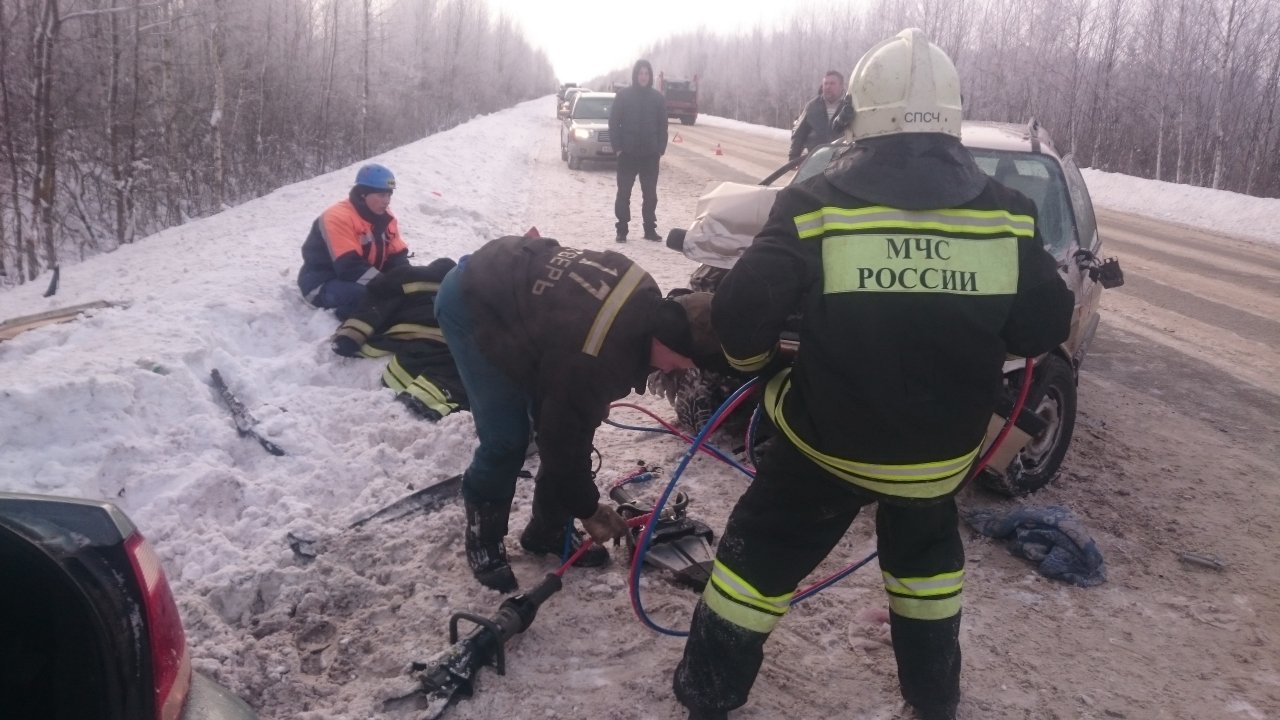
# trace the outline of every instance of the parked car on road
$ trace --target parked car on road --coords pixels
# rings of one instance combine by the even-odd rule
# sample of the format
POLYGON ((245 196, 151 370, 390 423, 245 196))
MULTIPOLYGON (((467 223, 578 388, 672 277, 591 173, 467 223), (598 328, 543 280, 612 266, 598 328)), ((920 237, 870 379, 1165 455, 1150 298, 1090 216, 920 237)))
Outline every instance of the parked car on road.
POLYGON ((5 629, 0 635, 0 718, 14 720, 255 720, 256 714, 234 694, 192 669, 185 633, 166 577, 153 549, 119 508, 109 502, 0 492, 0 613, 5 629))
POLYGON ((585 89, 577 86, 573 86, 565 88, 563 96, 559 101, 557 112, 557 118, 563 121, 568 117, 571 109, 574 98, 579 94, 585 91, 585 89))
MULTIPOLYGON (((961 140, 987 175, 1033 200, 1038 210, 1038 227, 1048 251, 1057 261, 1062 277, 1076 298, 1069 337, 1059 348, 1036 361, 1030 395, 1000 453, 976 480, 979 484, 1005 494, 1021 494, 1040 489, 1056 475, 1069 446, 1076 418, 1078 373, 1099 322, 1098 307, 1102 290, 1124 283, 1118 261, 1101 259, 1102 244, 1086 182, 1070 156, 1060 156, 1046 131, 1034 119, 1026 125, 984 122, 963 122, 961 140)), ((763 225, 778 189, 769 185, 793 170, 792 184, 816 176, 852 144, 845 139, 815 148, 812 153, 780 168, 756 186, 724 182, 700 198, 691 227, 670 231, 667 245, 703 264, 691 275, 690 288, 712 293, 763 225)), ((680 374, 652 375, 650 388, 670 398, 681 424, 699 428, 741 380, 694 370, 680 374)), ((1005 398, 1000 406, 1010 412, 1024 373, 1024 361, 1018 358, 1005 364, 1005 398)), ((1003 417, 993 417, 991 438, 1004 422, 1003 417)))
POLYGON ((571 110, 561 127, 561 158, 567 162, 570 169, 580 169, 583 161, 616 160, 616 154, 610 142, 608 123, 611 108, 616 97, 615 93, 585 92, 575 96, 571 110))

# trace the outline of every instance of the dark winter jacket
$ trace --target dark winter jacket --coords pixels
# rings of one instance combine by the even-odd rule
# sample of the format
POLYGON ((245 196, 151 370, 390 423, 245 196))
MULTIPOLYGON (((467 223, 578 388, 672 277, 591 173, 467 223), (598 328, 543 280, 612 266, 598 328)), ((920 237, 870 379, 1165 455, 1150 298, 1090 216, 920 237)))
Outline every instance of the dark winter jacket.
POLYGON ((399 233, 396 219, 388 210, 383 216, 372 213, 355 187, 346 199, 326 209, 315 221, 302 247, 303 265, 298 276, 298 284, 303 295, 309 298, 327 281, 337 279, 366 285, 381 272, 408 265, 408 249, 399 233))
POLYGON ((667 117, 665 99, 652 85, 654 75, 650 64, 644 60, 638 60, 633 68, 631 85, 618 91, 610 112, 609 123, 610 142, 617 153, 640 157, 648 157, 664 155, 667 145, 667 117), (650 71, 650 85, 641 87, 637 79, 642 66, 650 71))
POLYGON ((452 259, 440 258, 425 266, 402 266, 381 274, 368 284, 369 294, 351 316, 342 323, 332 340, 332 349, 339 354, 352 357, 391 357, 383 376, 383 383, 400 394, 407 394, 419 402, 405 404, 429 419, 438 419, 456 410, 469 408, 466 393, 455 363, 435 318, 434 304, 441 280, 456 265, 452 259))
POLYGON ((595 511, 600 498, 591 473, 593 433, 608 414, 610 403, 645 387, 657 306, 662 300, 658 286, 644 270, 620 253, 565 248, 553 239, 512 237, 495 239, 468 257, 463 267, 462 290, 472 317, 476 342, 487 357, 533 398, 535 426, 544 482, 553 482, 558 500, 574 517, 587 518, 595 511))
POLYGON ((1042 243, 1032 202, 985 177, 956 139, 932 134, 880 143, 880 155, 842 155, 824 173, 780 191, 764 229, 722 282, 713 302, 713 321, 727 355, 741 371, 752 372, 768 366, 787 316, 801 311, 800 351, 794 367, 774 375, 766 387, 764 407, 782 434, 818 465, 865 491, 881 497, 928 500, 954 493, 975 459, 1000 392, 1005 353, 1035 357, 1066 339, 1074 301, 1042 243), (900 163, 902 194, 873 201, 850 194, 840 187, 874 185, 876 177, 893 172, 876 158, 900 163), (909 180, 911 168, 917 169, 916 185, 934 196, 923 200, 909 180), (934 188, 926 175, 943 175, 951 184, 934 188), (958 201, 950 205, 933 203, 949 194, 958 201), (896 144, 912 148, 910 152, 890 152, 896 144))
POLYGON ((816 147, 837 139, 845 132, 852 115, 847 109, 847 98, 839 99, 834 116, 828 119, 826 102, 820 93, 804 107, 793 131, 789 153, 789 159, 793 160, 800 157, 805 151, 811 151, 816 147))

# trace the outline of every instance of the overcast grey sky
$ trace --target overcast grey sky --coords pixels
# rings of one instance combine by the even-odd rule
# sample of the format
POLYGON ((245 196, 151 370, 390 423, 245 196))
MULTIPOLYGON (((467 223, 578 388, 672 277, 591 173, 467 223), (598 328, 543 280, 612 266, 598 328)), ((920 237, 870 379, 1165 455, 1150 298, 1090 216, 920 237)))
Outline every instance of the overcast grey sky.
POLYGON ((521 24, 530 43, 545 50, 561 82, 580 82, 618 67, 630 66, 643 48, 669 35, 704 26, 714 32, 728 34, 787 17, 803 3, 784 0, 608 0, 591 3, 576 3, 563 0, 486 0, 494 17, 501 12, 521 24))

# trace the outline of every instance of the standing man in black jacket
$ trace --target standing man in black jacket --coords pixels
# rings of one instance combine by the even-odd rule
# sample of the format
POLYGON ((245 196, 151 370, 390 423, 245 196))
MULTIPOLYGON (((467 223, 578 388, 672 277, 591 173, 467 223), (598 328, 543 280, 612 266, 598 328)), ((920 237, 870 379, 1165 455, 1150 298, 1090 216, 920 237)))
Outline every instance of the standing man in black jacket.
POLYGON ((804 107, 793 131, 789 153, 789 160, 798 159, 804 153, 811 151, 816 147, 835 140, 845 132, 849 119, 848 113, 841 113, 842 108, 846 107, 844 77, 841 73, 835 70, 828 70, 824 77, 819 95, 814 98, 804 107))
MULTIPOLYGON (((466 258, 444 278, 436 299, 436 315, 464 383, 480 443, 461 483, 467 515, 466 547, 469 566, 480 583, 504 593, 517 587, 503 544, 518 471, 524 462, 532 423, 541 462, 535 481, 532 518, 518 540, 527 553, 560 554, 565 547, 566 524, 575 517, 598 543, 627 533, 624 521, 608 504, 601 504, 592 471, 593 437, 613 402, 644 388, 651 369, 669 371, 724 360, 710 327, 710 296, 704 292, 664 300, 650 274, 620 253, 564 248, 551 238, 510 237, 491 241, 466 258)), ((603 546, 594 546, 577 561, 580 566, 604 565, 609 557, 603 546)), ((567 542, 576 550, 581 540, 572 532, 567 542)))
POLYGON ((959 699, 961 598, 966 570, 954 498, 972 469, 1001 389, 1005 354, 1032 357, 1051 350, 1067 337, 1074 303, 1039 232, 1035 204, 987 177, 961 143, 960 81, 951 60, 918 29, 909 29, 872 47, 850 74, 853 146, 820 174, 780 191, 764 227, 721 284, 713 302, 712 321, 731 364, 748 373, 772 367, 780 333, 790 313, 803 313, 795 365, 769 374, 762 404, 778 432, 777 445, 760 463, 757 476, 731 513, 705 593, 695 610, 684 656, 673 675, 676 695, 698 718, 721 718, 745 703, 762 661, 764 642, 791 605, 796 589, 840 540, 862 507, 876 503, 876 536, 902 696, 922 720, 953 720, 959 699))
POLYGON ((636 62, 633 68, 631 85, 618 92, 609 117, 610 142, 617 153, 617 192, 615 200, 616 242, 626 242, 630 217, 630 204, 632 188, 638 175, 642 193, 642 219, 645 239, 655 241, 662 240, 656 229, 657 184, 660 157, 664 154, 667 146, 667 117, 665 99, 653 86, 653 72, 649 61, 642 59, 636 62))

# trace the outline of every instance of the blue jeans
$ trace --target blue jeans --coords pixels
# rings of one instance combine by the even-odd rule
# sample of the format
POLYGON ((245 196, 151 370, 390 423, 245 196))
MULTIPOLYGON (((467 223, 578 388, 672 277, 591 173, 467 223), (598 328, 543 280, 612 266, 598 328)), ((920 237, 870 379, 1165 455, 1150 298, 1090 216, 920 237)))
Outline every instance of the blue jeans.
POLYGON ((525 458, 531 430, 530 397, 487 358, 475 342, 472 317, 462 292, 462 274, 465 270, 465 262, 449 272, 443 280, 435 301, 436 317, 456 364, 468 396, 479 443, 463 479, 462 490, 465 500, 474 503, 510 503, 514 495, 516 480, 525 458))

